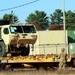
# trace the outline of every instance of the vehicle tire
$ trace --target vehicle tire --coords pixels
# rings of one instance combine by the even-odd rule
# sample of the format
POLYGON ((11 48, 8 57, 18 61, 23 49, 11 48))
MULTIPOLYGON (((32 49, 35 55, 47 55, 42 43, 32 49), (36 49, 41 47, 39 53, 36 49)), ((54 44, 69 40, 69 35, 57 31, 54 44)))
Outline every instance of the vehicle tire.
POLYGON ((74 58, 72 62, 73 66, 74 68, 75 66, 75 60, 74 58))
POLYGON ((2 57, 6 55, 5 46, 4 42, 2 41, 0 41, 0 57, 2 57))
POLYGON ((22 56, 28 56, 30 51, 30 49, 29 44, 27 48, 26 47, 22 47, 21 57, 22 56))

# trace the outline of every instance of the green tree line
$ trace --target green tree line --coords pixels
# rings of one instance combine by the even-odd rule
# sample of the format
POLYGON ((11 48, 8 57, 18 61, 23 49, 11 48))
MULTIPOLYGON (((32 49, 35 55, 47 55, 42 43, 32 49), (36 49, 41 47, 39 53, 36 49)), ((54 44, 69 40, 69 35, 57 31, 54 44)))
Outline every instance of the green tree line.
MULTIPOLYGON (((48 30, 46 29, 51 30, 58 30, 63 29, 63 14, 62 10, 58 9, 56 9, 53 13, 48 16, 47 15, 44 11, 41 11, 37 10, 34 12, 29 14, 29 16, 24 20, 28 23, 31 23, 35 25, 37 28, 37 30, 48 30)), ((65 19, 66 29, 68 30, 71 29, 69 30, 74 30, 75 28, 75 13, 70 10, 66 11, 65 12, 65 19)), ((14 18, 13 21, 14 19, 14 23, 19 23, 19 18, 15 15, 10 14, 6 14, 2 16, 4 17, 0 19, 1 20, 5 20, 10 21, 11 24, 12 22, 12 18, 14 18)))

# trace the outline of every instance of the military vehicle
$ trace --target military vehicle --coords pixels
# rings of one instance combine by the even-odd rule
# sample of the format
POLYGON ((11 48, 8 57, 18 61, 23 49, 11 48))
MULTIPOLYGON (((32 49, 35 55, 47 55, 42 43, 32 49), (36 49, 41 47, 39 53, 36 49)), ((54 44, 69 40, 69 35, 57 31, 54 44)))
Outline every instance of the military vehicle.
POLYGON ((35 43, 37 38, 37 35, 35 26, 32 24, 8 24, 6 25, 0 25, 0 55, 1 57, 9 55, 14 56, 19 56, 17 55, 25 56, 29 55, 30 49, 29 43, 30 45, 31 43, 33 47, 35 43))

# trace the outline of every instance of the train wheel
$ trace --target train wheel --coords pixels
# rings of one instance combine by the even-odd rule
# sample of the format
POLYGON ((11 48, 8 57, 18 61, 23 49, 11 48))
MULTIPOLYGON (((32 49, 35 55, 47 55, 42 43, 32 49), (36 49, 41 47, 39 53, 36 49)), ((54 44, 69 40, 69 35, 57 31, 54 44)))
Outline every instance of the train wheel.
POLYGON ((2 41, 0 41, 0 57, 2 57, 6 55, 5 46, 4 42, 2 41))
POLYGON ((28 56, 30 51, 30 48, 28 44, 28 47, 22 47, 22 50, 21 55, 24 56, 28 56))

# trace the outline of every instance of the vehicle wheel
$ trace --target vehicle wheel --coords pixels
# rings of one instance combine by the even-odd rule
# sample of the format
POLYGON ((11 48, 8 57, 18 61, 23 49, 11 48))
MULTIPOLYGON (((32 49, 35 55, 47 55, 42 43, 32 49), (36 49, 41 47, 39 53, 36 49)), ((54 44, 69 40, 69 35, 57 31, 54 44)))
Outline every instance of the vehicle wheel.
POLYGON ((72 62, 73 66, 74 68, 75 66, 75 60, 74 58, 72 62))
POLYGON ((4 42, 2 41, 0 41, 0 57, 2 57, 6 55, 5 46, 4 42))
POLYGON ((30 49, 29 44, 27 48, 26 47, 22 47, 22 50, 21 55, 24 56, 28 56, 30 51, 30 49))

